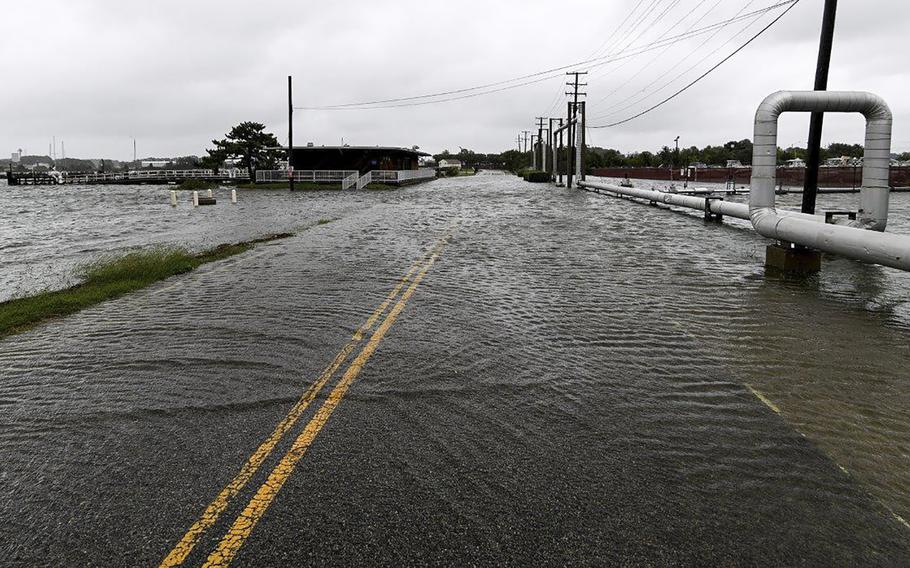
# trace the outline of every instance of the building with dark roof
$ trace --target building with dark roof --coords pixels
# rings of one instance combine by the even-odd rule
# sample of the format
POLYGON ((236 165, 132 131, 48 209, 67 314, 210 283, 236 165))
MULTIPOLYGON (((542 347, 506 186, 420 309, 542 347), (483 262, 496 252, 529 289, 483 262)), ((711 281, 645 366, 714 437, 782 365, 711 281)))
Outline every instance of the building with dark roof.
POLYGON ((312 146, 294 147, 291 155, 291 166, 296 170, 357 170, 362 174, 376 170, 417 170, 419 166, 419 157, 430 155, 415 149, 393 147, 369 146, 346 146, 312 146))

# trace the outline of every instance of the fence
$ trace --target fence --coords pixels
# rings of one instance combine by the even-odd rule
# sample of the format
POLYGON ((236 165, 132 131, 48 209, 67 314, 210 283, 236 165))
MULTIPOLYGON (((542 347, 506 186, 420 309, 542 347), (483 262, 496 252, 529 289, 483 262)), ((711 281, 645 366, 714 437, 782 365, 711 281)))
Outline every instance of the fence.
MULTIPOLYGON (((356 170, 294 170, 293 175, 294 181, 318 183, 339 183, 351 175, 360 175, 356 170)), ((262 182, 266 183, 271 182, 287 182, 289 178, 287 170, 256 170, 256 179, 257 183, 262 182)))
MULTIPOLYGON (((377 183, 395 185, 435 178, 436 170, 428 167, 416 170, 374 170, 361 175, 357 170, 294 170, 294 180, 298 181, 318 183, 341 183, 343 190, 356 186, 359 190, 371 183, 377 183)), ((288 182, 288 174, 286 170, 257 170, 256 175, 256 181, 265 183, 270 182, 288 182)))
POLYGON ((188 170, 137 170, 125 172, 109 173, 63 174, 63 183, 75 184, 84 183, 106 183, 122 181, 180 181, 188 179, 222 180, 237 179, 247 179, 246 173, 226 172, 215 173, 210 169, 190 169, 188 170))

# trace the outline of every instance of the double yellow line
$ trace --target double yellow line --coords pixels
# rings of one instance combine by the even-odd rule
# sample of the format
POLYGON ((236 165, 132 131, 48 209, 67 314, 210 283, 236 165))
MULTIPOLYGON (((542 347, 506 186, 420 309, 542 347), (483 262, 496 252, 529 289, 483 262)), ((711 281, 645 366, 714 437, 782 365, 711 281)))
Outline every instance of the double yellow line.
POLYGON ((448 240, 447 236, 441 239, 427 255, 417 261, 323 371, 271 433, 243 465, 232 481, 224 487, 160 564, 161 568, 179 566, 184 562, 207 530, 217 522, 221 515, 267 459, 286 433, 294 427, 311 403, 397 298, 397 302, 356 357, 290 448, 237 518, 206 561, 205 566, 227 566, 232 560, 272 502, 304 454, 330 417, 365 364, 372 355, 438 257, 448 240))

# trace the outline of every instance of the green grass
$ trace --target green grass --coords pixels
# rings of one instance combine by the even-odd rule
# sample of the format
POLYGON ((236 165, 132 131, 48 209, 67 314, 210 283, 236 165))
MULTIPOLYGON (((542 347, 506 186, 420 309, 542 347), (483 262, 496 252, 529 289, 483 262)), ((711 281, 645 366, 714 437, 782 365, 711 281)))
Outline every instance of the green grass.
POLYGON ((33 296, 18 298, 0 303, 0 338, 25 331, 40 323, 56 318, 63 317, 104 301, 117 298, 172 276, 189 272, 204 264, 245 252, 257 244, 290 236, 284 233, 235 244, 226 244, 195 254, 177 246, 159 246, 133 251, 120 256, 107 255, 80 267, 76 274, 81 280, 80 284, 62 290, 41 292, 33 296))
POLYGON ((317 221, 317 225, 322 225, 327 224, 333 221, 333 219, 326 218, 322 218, 317 221))

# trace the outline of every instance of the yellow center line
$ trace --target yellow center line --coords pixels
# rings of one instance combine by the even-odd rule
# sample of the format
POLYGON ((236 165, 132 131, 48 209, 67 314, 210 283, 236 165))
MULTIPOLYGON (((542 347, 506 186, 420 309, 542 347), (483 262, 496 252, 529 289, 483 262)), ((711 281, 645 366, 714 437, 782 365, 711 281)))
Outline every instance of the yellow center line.
POLYGON ((234 522, 205 563, 204 567, 224 567, 230 563, 273 501, 302 458, 343 398, 352 384, 402 311, 410 298, 438 257, 439 253, 435 251, 421 270, 358 355, 353 361, 314 416, 307 424, 290 449, 272 471, 269 476, 234 522))
POLYGON ((178 566, 183 563, 207 530, 214 525, 233 499, 244 487, 272 452, 283 437, 297 422, 325 385, 356 348, 408 282, 430 255, 435 254, 435 249, 417 261, 360 328, 356 331, 349 342, 343 347, 272 432, 243 465, 238 473, 229 484, 225 486, 160 564, 161 568, 178 566))

